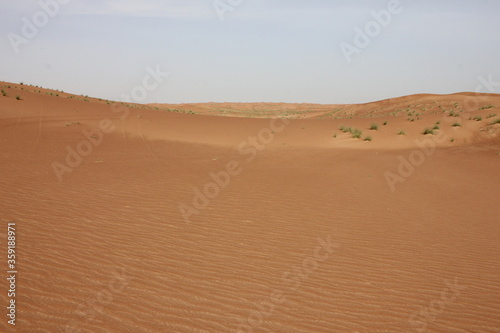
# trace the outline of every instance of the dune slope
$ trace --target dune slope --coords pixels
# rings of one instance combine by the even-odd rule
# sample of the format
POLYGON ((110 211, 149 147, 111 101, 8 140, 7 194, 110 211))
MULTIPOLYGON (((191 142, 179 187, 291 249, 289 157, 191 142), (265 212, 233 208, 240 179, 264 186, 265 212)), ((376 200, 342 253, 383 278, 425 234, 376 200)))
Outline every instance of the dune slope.
MULTIPOLYGON (((8 95, 0 97, 0 217, 4 236, 8 220, 17 222, 17 323, 14 329, 5 318, 0 322, 0 332, 397 332, 500 332, 499 206, 500 96, 491 94, 415 95, 360 105, 336 105, 328 106, 269 104, 187 105, 128 105, 4 82, 0 84, 8 95), (361 138, 352 138, 358 128, 361 138), (434 134, 422 134, 428 127, 434 134)), ((7 284, 1 284, 0 300, 7 305, 7 284)), ((2 272, 7 272, 6 259, 0 261, 2 272)))

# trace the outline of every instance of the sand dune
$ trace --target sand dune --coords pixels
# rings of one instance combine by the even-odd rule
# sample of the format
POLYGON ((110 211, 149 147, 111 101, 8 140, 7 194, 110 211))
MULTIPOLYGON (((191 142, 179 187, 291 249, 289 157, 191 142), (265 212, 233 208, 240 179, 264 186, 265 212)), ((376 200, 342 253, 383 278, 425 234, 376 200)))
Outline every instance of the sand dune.
MULTIPOLYGON (((17 222, 17 320, 15 328, 4 318, 0 323, 0 332, 360 332, 500 332, 499 236, 500 94, 413 95, 359 105, 331 105, 263 103, 217 103, 174 105, 128 105, 24 85, 0 82, 7 96, 0 96, 0 215, 4 236, 8 220, 17 222), (361 130, 360 138, 353 138, 356 129, 361 130), (426 127, 435 134, 422 134, 426 127)), ((2 284, 0 300, 7 305, 7 284, 2 284)), ((5 277, 8 265, 5 259, 0 262, 5 277)))

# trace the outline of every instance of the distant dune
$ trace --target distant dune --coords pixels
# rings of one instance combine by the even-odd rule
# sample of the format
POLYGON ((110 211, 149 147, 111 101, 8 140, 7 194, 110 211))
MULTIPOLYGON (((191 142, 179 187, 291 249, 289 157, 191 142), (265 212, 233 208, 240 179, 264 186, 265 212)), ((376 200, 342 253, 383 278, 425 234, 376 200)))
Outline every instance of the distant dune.
MULTIPOLYGON (((5 307, 0 332, 301 332, 371 332, 500 332, 500 269, 498 263, 500 228, 500 94, 460 93, 448 95, 419 94, 363 104, 339 105, 267 103, 137 104, 109 101, 26 85, 0 82, 0 218, 5 236, 8 220, 17 222, 17 326, 7 324, 8 284, 1 283, 0 298, 5 307)), ((6 255, 0 267, 6 273, 6 255)))

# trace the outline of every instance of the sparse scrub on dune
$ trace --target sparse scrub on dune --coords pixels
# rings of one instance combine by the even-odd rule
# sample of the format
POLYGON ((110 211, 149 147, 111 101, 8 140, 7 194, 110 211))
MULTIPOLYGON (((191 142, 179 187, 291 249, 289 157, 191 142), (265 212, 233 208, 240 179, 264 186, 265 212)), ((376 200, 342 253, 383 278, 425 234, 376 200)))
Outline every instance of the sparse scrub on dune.
POLYGON ((344 133, 351 133, 353 139, 354 138, 361 138, 362 134, 362 131, 358 129, 352 127, 340 126, 340 130, 344 133))
POLYGON ((406 135, 406 132, 404 130, 400 130, 398 133, 398 135, 406 135))
POLYGON ((439 124, 437 124, 433 126, 433 130, 438 130, 441 128, 437 125, 439 124))
POLYGON ((2 96, 7 96, 7 94, 5 90, 1 90, 2 96))
POLYGON ((459 115, 459 113, 455 112, 452 110, 451 112, 450 110, 449 117, 458 117, 459 115))
POLYGON ((382 124, 385 126, 389 123, 386 121, 382 124))
POLYGON ((344 126, 340 126, 340 127, 339 129, 344 133, 350 132, 351 128, 349 127, 344 126))
POLYGON ((496 106, 489 104, 491 105, 487 105, 480 108, 480 110, 489 109, 493 108, 496 106))
POLYGON ((490 114, 485 118, 488 119, 495 117, 497 114, 490 114))
POLYGON ((16 100, 21 100, 21 96, 19 95, 17 95, 16 98, 16 100))
POLYGON ((353 138, 357 138, 357 139, 361 138, 362 132, 361 130, 353 128, 351 131, 352 137, 353 138))
POLYGON ((495 120, 490 124, 494 125, 492 124, 500 124, 500 118, 499 118, 495 120))
POLYGON ((378 130, 378 124, 374 123, 373 122, 370 126, 370 130, 378 130))
POLYGON ((476 116, 471 119, 477 121, 482 121, 483 118, 480 116, 476 116))
POLYGON ((460 123, 456 122, 451 125, 454 127, 459 127, 462 125, 460 123))
POLYGON ((365 136, 363 140, 366 141, 372 141, 372 137, 370 136, 366 136, 366 138, 365 136))
POLYGON ((425 135, 430 134, 434 134, 434 130, 430 128, 425 128, 423 132, 421 133, 425 135))

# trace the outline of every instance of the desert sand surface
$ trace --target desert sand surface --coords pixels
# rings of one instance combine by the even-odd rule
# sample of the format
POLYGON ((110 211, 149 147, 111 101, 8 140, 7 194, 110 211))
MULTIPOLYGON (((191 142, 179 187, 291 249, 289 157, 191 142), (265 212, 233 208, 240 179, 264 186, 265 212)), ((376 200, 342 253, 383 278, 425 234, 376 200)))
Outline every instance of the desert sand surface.
POLYGON ((359 105, 335 105, 256 103, 157 104, 145 105, 120 103, 19 84, 0 82, 6 96, 0 96, 0 219, 2 223, 1 300, 3 310, 0 332, 168 332, 276 332, 291 333, 500 332, 500 188, 500 94, 413 95, 359 105), (16 258, 18 271, 16 285, 16 326, 7 324, 7 222, 16 222, 16 258))

